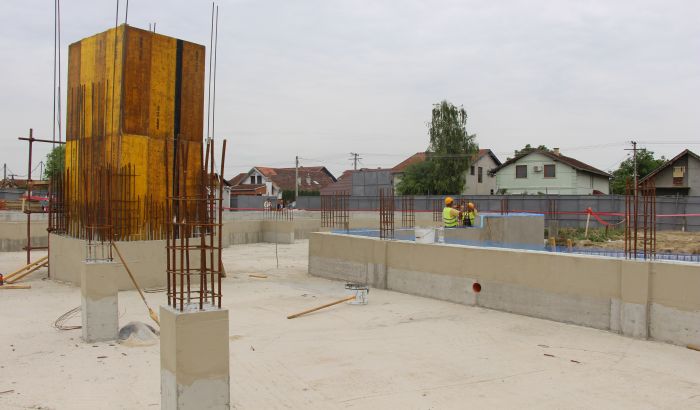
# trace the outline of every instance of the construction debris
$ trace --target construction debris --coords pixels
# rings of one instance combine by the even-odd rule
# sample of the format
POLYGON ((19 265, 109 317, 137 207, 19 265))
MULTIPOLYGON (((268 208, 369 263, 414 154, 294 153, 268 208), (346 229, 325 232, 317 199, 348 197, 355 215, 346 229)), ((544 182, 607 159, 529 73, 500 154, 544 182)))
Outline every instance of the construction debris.
POLYGON ((159 332, 153 327, 142 322, 133 321, 135 322, 130 322, 119 330, 118 340, 122 344, 130 346, 145 346, 157 344, 159 339, 159 332))

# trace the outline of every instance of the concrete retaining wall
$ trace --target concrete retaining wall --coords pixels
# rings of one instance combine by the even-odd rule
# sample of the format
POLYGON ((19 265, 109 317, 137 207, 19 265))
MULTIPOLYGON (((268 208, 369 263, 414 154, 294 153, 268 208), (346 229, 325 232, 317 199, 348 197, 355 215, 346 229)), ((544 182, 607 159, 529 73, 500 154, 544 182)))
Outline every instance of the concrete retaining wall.
MULTIPOLYGON (((26 226, 26 215, 21 214, 24 219, 7 218, 0 221, 0 252, 8 252, 21 251, 26 245, 26 239, 27 235, 26 226)), ((47 230, 48 224, 47 219, 43 218, 39 219, 32 215, 31 234, 31 242, 32 246, 47 246, 48 240, 47 230)))
POLYGON ((700 344, 700 265, 687 263, 634 261, 582 255, 558 254, 547 252, 418 243, 403 241, 384 241, 374 238, 326 233, 315 233, 310 236, 309 253, 309 274, 334 279, 367 283, 374 287, 477 306, 618 332, 632 337, 649 338, 679 344, 700 344), (473 292, 474 283, 481 285, 481 293, 473 292))

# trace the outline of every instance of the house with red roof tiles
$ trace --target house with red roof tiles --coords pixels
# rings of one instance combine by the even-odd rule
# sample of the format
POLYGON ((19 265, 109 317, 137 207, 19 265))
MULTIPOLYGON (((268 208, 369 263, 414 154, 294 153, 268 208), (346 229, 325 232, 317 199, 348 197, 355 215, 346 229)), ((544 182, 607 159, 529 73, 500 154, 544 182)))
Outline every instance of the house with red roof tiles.
MULTIPOLYGON (((256 195, 275 196, 281 199, 283 191, 294 191, 296 186, 295 182, 296 168, 277 168, 257 166, 252 168, 249 172, 239 174, 229 181, 232 187, 231 191, 232 195, 256 195)), ((298 188, 300 192, 310 192, 319 191, 327 185, 336 181, 336 179, 330 171, 324 166, 315 166, 311 167, 298 167, 298 188)))

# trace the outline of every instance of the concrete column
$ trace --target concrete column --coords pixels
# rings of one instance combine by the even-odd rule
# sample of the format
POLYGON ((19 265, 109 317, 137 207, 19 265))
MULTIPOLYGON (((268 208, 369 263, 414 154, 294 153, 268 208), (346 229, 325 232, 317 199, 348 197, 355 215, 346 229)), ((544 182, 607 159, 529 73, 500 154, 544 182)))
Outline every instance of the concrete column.
POLYGON ((117 340, 118 336, 118 290, 116 276, 121 265, 117 263, 105 262, 87 262, 83 261, 81 269, 81 302, 82 324, 82 337, 85 342, 90 342, 117 340))
POLYGON ((160 311, 161 330, 160 339, 161 367, 161 408, 170 410, 203 409, 230 409, 229 342, 228 309, 214 309, 202 311, 180 312, 168 306, 161 306, 160 311))

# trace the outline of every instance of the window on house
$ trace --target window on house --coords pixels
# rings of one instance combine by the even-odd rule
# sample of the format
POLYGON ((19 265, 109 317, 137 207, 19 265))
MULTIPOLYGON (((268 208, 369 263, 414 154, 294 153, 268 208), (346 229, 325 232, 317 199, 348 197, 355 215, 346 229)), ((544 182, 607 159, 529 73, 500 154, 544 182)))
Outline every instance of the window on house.
POLYGON ((250 184, 255 184, 255 176, 251 176, 250 179, 250 184))
POLYGON ((263 176, 259 175, 257 177, 257 184, 262 184, 262 177, 263 176))
POLYGON ((471 176, 475 175, 475 166, 471 166, 470 169, 470 175, 473 175, 471 176))
POLYGON ((527 178, 527 165, 517 165, 516 168, 516 178, 520 179, 523 178, 527 178))
POLYGON ((482 167, 478 167, 478 183, 482 183, 483 181, 483 169, 482 167))
POLYGON ((545 164, 544 167, 544 177, 547 178, 555 178, 556 176, 556 169, 554 164, 545 164))

